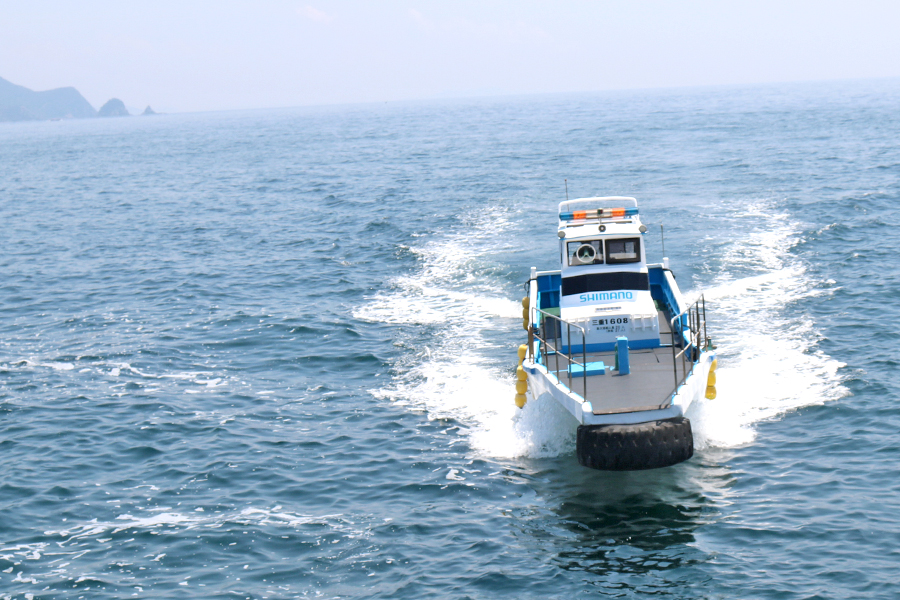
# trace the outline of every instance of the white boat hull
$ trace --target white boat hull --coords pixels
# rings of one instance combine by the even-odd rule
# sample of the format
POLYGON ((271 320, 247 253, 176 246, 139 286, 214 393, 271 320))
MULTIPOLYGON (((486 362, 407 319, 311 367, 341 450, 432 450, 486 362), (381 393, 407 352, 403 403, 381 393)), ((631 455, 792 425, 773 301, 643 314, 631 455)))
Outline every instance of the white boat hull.
POLYGON ((544 396, 550 396, 567 410, 582 425, 635 424, 679 417, 683 417, 693 402, 698 401, 704 397, 711 364, 715 357, 715 352, 701 352, 700 358, 693 371, 679 388, 672 398, 671 404, 664 409, 598 415, 594 413, 591 403, 583 400, 580 395, 568 389, 567 385, 559 380, 542 365, 526 359, 522 365, 528 375, 528 393, 529 401, 544 396))

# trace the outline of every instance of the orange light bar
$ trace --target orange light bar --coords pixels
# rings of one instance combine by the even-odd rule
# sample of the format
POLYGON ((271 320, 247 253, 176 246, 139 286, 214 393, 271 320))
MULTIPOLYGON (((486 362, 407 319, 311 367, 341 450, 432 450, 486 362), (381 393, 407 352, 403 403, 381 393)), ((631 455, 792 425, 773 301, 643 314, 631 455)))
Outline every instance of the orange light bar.
POLYGON ((623 218, 639 214, 638 208, 606 208, 582 211, 575 211, 567 213, 560 213, 559 218, 566 221, 575 220, 598 219, 619 218, 623 218))

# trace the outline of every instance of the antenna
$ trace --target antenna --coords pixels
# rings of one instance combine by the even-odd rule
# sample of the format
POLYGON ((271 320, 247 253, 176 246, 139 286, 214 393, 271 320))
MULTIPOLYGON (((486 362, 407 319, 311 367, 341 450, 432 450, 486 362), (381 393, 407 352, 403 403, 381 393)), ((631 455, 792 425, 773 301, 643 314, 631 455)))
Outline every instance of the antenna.
POLYGON ((567 179, 566 178, 564 181, 565 185, 566 195, 566 200, 568 201, 569 197, 568 199, 567 181, 567 179))

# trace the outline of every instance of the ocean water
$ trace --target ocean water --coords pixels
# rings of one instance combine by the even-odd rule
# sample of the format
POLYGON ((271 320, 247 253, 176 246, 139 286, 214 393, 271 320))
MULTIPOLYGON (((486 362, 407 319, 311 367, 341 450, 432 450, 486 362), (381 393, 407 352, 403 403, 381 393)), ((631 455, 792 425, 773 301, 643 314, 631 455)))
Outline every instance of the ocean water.
POLYGON ((900 202, 900 81, 890 80, 334 107, 0 125, 0 598, 645 598, 894 598, 900 596, 900 407, 898 401, 900 202), (581 468, 574 457, 574 421, 553 403, 513 407, 515 350, 522 341, 520 300, 530 267, 556 268, 556 204, 564 198, 567 178, 569 196, 632 195, 640 201, 651 260, 662 258, 658 225, 665 224, 665 248, 683 290, 708 298, 710 331, 719 347, 719 396, 691 408, 697 450, 692 460, 667 469, 610 474, 581 468))

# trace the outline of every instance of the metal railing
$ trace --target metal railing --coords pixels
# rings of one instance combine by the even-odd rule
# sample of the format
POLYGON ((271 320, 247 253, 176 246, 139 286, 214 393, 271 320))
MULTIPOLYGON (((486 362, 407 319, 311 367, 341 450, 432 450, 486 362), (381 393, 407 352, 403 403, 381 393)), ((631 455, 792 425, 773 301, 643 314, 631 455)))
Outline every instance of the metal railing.
POLYGON ((534 339, 540 340, 546 368, 550 368, 550 355, 555 359, 555 375, 560 382, 560 357, 565 361, 568 388, 573 391, 572 382, 572 364, 581 366, 581 376, 583 384, 582 398, 587 401, 587 369, 586 332, 583 327, 569 322, 538 308, 534 307, 529 332, 528 348, 531 359, 535 360, 534 339), (573 330, 581 336, 581 363, 574 358, 572 337, 573 330), (540 314, 540 327, 536 326, 538 320, 533 317, 540 314), (563 351, 563 342, 567 343, 568 352, 563 351), (566 337, 562 336, 563 325, 566 329, 566 337))
MULTIPOLYGON (((568 389, 573 391, 573 365, 581 366, 582 398, 588 401, 587 388, 588 366, 587 357, 586 330, 580 325, 566 321, 544 310, 532 307, 528 332, 528 353, 531 359, 537 361, 537 353, 541 352, 544 366, 551 372, 551 363, 555 367, 552 371, 560 383, 562 369, 566 372, 568 389), (572 352, 580 345, 580 352, 572 352), (541 343, 535 349, 535 340, 541 343), (566 333, 563 337, 563 327, 566 333), (573 343, 573 333, 576 337, 573 343), (581 343, 577 343, 579 336, 581 343)), ((669 321, 670 328, 674 382, 674 389, 658 407, 663 408, 671 402, 681 386, 692 373, 699 358, 699 352, 712 344, 707 334, 705 298, 702 294, 694 303, 669 321)))
POLYGON ((670 320, 670 325, 672 340, 672 347, 674 382, 673 396, 678 393, 679 388, 693 372, 694 367, 698 360, 700 351, 712 344, 707 334, 705 296, 701 295, 698 299, 686 309, 670 320), (679 378, 679 356, 681 360, 681 377, 679 378), (676 353, 676 349, 680 347, 680 351, 676 353))

